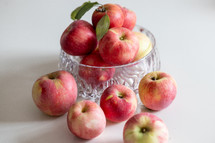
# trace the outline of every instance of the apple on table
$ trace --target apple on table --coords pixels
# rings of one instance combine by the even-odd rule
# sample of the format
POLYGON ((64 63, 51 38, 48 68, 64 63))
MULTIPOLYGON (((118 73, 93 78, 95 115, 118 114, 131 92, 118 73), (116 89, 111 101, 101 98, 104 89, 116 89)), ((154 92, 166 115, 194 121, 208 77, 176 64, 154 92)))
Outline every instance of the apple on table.
POLYGON ((105 115, 107 119, 113 122, 120 122, 124 121, 128 119, 133 115, 136 110, 137 106, 137 99, 135 94, 134 91, 127 87, 123 85, 119 85, 112 85, 107 88, 103 93, 100 100, 100 106, 104 112, 105 115))
POLYGON ((38 108, 43 112, 51 116, 59 116, 65 114, 69 109, 71 105, 75 103, 77 96, 77 85, 73 75, 66 71, 57 71, 45 75, 36 80, 32 88, 32 96, 35 103, 38 108))
POLYGON ((161 119, 154 115, 150 113, 144 112, 145 113, 140 113, 135 115, 128 120, 124 126, 123 133, 123 137, 124 143, 167 143, 168 141, 169 135, 167 127, 163 121, 161 119))
POLYGON ((92 139, 100 135, 104 130, 106 126, 106 119, 104 113, 100 107, 100 106, 95 103, 95 102, 88 100, 83 100, 78 102, 77 102, 71 106, 67 116, 67 122, 69 130, 76 136, 83 139, 92 139))
POLYGON ((142 78, 139 84, 139 96, 144 106, 152 110, 161 110, 167 107, 172 103, 176 96, 177 92, 177 86, 175 81, 173 77, 170 75, 164 72, 158 71, 153 72, 149 73, 142 78))

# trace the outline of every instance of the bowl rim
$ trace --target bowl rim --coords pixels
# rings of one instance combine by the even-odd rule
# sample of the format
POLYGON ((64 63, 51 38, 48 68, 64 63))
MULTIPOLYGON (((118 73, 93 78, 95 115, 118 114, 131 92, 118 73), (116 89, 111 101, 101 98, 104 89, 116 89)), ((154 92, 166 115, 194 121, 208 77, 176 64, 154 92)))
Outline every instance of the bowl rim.
MULTIPOLYGON (((135 25, 135 28, 138 28, 139 31, 138 32, 144 33, 150 40, 152 44, 152 48, 150 52, 142 58, 140 60, 126 64, 122 65, 104 66, 106 67, 99 66, 95 66, 87 65, 79 63, 76 59, 72 59, 70 58, 76 64, 82 67, 94 68, 98 68, 98 69, 102 68, 103 69, 118 68, 122 68, 127 67, 138 64, 139 63, 146 59, 150 54, 151 56, 152 51, 155 50, 156 46, 156 41, 154 35, 149 30, 144 27, 139 25, 135 25)), ((67 54, 67 56, 72 57, 78 57, 76 56, 70 55, 68 54, 61 49, 65 54, 67 54)), ((84 57, 83 55, 82 57, 84 57)))

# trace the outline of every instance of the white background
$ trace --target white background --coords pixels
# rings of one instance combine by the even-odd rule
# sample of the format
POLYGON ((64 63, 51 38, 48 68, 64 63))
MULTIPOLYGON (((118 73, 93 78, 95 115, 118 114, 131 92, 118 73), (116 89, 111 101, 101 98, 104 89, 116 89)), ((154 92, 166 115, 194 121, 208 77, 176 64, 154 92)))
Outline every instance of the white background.
MULTIPOLYGON (((59 41, 62 33, 67 26, 71 23, 70 14, 72 10, 84 2, 80 0, 61 0, 57 1, 51 0, 12 0, 1 0, 0 3, 0 143, 7 143, 69 143, 75 142, 82 143, 88 141, 79 139, 72 135, 69 131, 66 124, 66 115, 56 118, 46 116, 37 109, 32 100, 31 91, 33 83, 37 78, 44 74, 57 70, 58 58, 60 47, 59 41)), ((215 0, 209 0, 119 0, 116 2, 136 12, 137 16, 137 23, 147 28, 154 34, 157 41, 157 47, 160 53, 161 61, 161 70, 170 74, 174 77, 177 82, 178 88, 177 96, 174 102, 167 108, 158 112, 151 112, 163 120, 168 127, 170 136, 169 143, 215 143, 214 131, 215 125, 215 63, 215 0)), ((115 124, 108 122, 106 129, 100 136, 87 142, 94 143, 122 143, 122 135, 123 127, 125 122, 115 124)), ((90 21, 92 10, 83 19, 90 21)), ((107 1, 98 1, 101 3, 117 3, 113 0, 107 1)))

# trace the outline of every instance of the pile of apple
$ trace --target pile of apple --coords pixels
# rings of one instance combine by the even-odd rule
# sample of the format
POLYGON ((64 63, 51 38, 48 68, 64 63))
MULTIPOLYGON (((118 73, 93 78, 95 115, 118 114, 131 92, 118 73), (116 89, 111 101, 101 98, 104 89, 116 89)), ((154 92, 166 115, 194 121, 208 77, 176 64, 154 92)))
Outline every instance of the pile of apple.
POLYGON ((136 23, 136 14, 132 11, 126 8, 119 5, 113 4, 108 4, 102 5, 95 9, 92 15, 92 24, 84 20, 80 20, 81 16, 87 11, 88 11, 90 6, 94 6, 99 4, 96 2, 92 3, 90 2, 86 2, 80 7, 79 7, 72 12, 71 17, 74 21, 66 28, 61 37, 60 42, 62 50, 68 54, 74 56, 79 56, 82 60, 79 62, 84 65, 88 65, 92 67, 79 66, 78 72, 79 76, 83 79, 89 84, 99 84, 105 82, 109 80, 114 76, 115 70, 114 66, 119 65, 123 65, 140 60, 142 58, 150 52, 152 48, 151 40, 144 34, 140 32, 136 32, 132 31, 136 23), (92 68, 94 67, 110 67, 108 68, 92 68))
MULTIPOLYGON (((92 139, 100 135, 104 130, 106 126, 106 119, 115 123, 126 121, 123 131, 123 137, 124 143, 168 143, 168 129, 162 120, 153 114, 145 112, 143 113, 135 114, 137 107, 137 95, 135 95, 134 91, 123 85, 116 84, 110 86, 103 91, 100 100, 100 105, 92 101, 84 100, 76 102, 78 93, 77 84, 72 74, 62 70, 51 73, 45 75, 36 80, 32 89, 32 96, 35 103, 40 110, 50 116, 60 116, 67 113, 67 122, 69 130, 76 136, 83 139, 92 139)), ((92 18, 93 26, 87 22, 82 20, 75 20, 64 32, 61 38, 61 44, 62 48, 66 53, 77 56, 84 56, 84 57, 81 63, 96 66, 109 66, 126 64, 135 60, 139 49, 139 42, 137 36, 131 31, 135 25, 136 21, 136 16, 134 12, 115 4, 105 4, 97 8, 94 12, 92 18), (104 28, 106 32, 102 31, 99 27, 104 28)), ((177 89, 175 80, 168 74, 164 72, 157 71, 146 74, 139 83, 139 96, 144 106, 152 110, 161 110, 169 106, 176 96, 177 89)), ((73 11, 71 16, 78 19, 87 11, 98 3, 87 2, 73 11)), ((98 77, 88 80, 89 82, 93 80, 99 80, 103 81, 111 78, 110 75, 105 77, 98 77)), ((82 74, 84 75, 93 73, 93 71, 84 71, 84 69, 82 74)))

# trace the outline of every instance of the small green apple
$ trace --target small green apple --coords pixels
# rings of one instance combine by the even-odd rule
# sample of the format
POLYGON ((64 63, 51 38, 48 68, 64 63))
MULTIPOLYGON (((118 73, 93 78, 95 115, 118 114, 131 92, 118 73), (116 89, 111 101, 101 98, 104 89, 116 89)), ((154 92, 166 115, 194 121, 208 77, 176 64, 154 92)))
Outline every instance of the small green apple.
POLYGON ((138 37, 139 43, 139 49, 137 54, 135 58, 134 57, 134 61, 138 61, 139 60, 148 54, 152 49, 152 45, 151 41, 144 33, 138 32, 132 32, 138 37))

